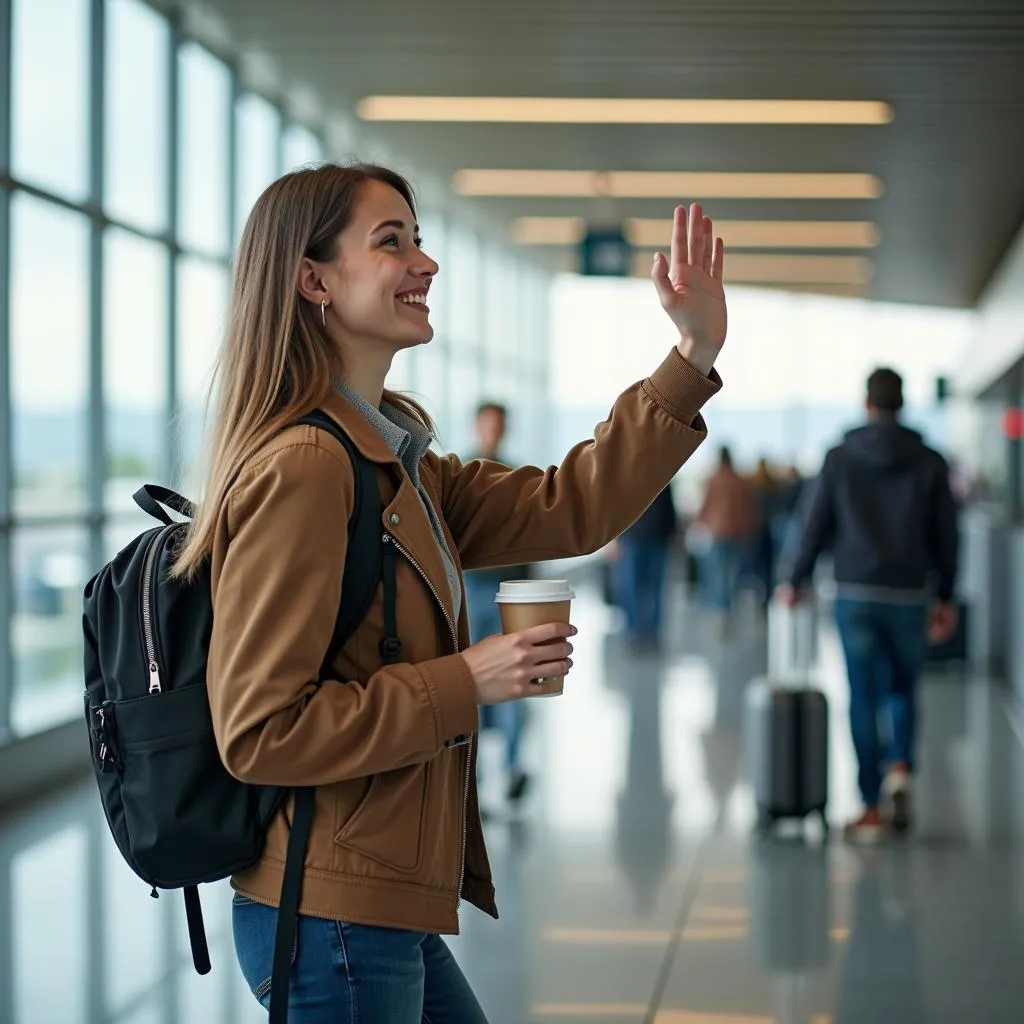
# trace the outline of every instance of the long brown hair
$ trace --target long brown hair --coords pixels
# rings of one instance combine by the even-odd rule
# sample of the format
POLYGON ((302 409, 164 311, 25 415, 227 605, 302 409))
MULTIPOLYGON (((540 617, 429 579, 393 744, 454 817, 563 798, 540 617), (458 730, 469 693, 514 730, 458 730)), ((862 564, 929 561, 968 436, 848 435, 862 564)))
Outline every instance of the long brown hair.
MULTIPOLYGON (((255 203, 245 226, 236 257, 226 329, 215 366, 209 404, 215 409, 206 446, 209 457, 203 496, 176 558, 174 575, 191 577, 211 551, 216 522, 229 490, 245 462, 278 430, 323 403, 342 367, 340 352, 321 323, 320 310, 298 295, 297 282, 302 257, 324 262, 336 259, 339 235, 351 221, 361 185, 376 179, 399 192, 416 215, 412 187, 400 174, 379 166, 326 164, 290 173, 271 184, 255 203)), ((409 397, 385 390, 384 398, 433 432, 435 427, 426 411, 409 397)))

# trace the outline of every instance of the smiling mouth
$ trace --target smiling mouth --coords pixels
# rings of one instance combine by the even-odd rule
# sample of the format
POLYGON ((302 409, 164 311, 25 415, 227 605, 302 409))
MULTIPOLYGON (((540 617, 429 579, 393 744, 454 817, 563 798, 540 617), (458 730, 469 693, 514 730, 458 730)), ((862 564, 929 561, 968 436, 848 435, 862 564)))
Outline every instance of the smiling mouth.
POLYGON ((401 304, 421 313, 429 313, 429 307, 426 303, 426 294, 417 293, 415 294, 406 294, 397 297, 397 301, 401 304))

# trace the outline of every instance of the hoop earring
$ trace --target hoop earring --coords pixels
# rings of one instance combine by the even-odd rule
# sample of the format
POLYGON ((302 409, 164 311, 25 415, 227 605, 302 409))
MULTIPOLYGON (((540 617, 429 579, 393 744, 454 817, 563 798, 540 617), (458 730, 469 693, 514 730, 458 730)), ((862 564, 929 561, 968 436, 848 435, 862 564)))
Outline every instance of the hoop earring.
POLYGON ((321 308, 322 322, 324 327, 326 327, 326 299, 321 301, 321 308))

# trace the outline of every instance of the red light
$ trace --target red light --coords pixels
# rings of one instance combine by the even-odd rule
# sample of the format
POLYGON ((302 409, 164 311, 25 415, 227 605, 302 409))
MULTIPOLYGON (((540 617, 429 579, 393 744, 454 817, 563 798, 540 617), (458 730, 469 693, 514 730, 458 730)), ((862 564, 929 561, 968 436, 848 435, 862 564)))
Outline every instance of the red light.
POLYGON ((1024 411, 1019 408, 1012 408, 1005 410, 1002 420, 1002 427, 1004 435, 1007 439, 1014 441, 1019 441, 1024 439, 1024 411))

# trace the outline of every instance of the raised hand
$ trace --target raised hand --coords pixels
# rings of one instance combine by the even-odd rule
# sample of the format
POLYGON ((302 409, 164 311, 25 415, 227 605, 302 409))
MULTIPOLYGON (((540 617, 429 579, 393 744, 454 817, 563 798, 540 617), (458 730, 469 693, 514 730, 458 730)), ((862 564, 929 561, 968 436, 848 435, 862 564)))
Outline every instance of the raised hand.
POLYGON ((721 238, 714 238, 712 219, 703 215, 701 205, 693 203, 688 213, 684 206, 675 207, 670 262, 660 252, 655 255, 652 270, 652 277, 662 305, 680 333, 678 347, 681 355, 696 369, 705 375, 709 373, 724 343, 727 329, 727 315, 723 284, 724 246, 721 238))

